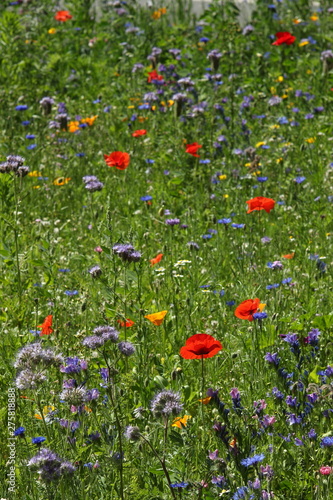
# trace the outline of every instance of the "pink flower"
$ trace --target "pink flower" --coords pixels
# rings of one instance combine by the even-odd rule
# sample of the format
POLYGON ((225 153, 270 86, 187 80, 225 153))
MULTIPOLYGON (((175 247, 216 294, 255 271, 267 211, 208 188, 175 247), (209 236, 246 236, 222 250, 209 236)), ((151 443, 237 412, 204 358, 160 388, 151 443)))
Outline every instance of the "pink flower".
POLYGON ((332 471, 332 468, 328 466, 322 466, 319 471, 321 475, 330 475, 332 471))
POLYGON ((101 247, 99 246, 98 246, 94 248, 94 251, 98 253, 102 253, 103 251, 101 247))

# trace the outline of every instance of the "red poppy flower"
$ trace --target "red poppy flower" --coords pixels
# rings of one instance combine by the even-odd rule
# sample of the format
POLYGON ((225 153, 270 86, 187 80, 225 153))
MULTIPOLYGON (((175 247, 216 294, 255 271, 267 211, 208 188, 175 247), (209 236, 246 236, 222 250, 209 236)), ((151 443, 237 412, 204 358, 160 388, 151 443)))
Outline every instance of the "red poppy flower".
POLYGON ((154 71, 148 73, 148 77, 147 82, 150 83, 154 80, 160 81, 164 81, 164 80, 163 76, 158 74, 156 70, 152 70, 154 71))
POLYGON ((288 32, 277 32, 275 35, 277 39, 276 41, 271 44, 274 45, 278 46, 284 44, 290 45, 294 43, 296 39, 297 38, 290 33, 288 32))
POLYGON ((147 131, 144 129, 139 129, 141 130, 137 130, 132 133, 132 136, 135 137, 139 137, 147 134, 147 131))
POLYGON ((126 319, 126 321, 122 321, 118 319, 117 321, 120 325, 122 327, 127 327, 125 328, 132 327, 135 323, 135 322, 129 319, 126 319))
POLYGON ((158 254, 155 258, 151 259, 150 260, 151 266, 153 266, 160 262, 162 260, 163 256, 163 254, 162 253, 158 254))
POLYGON ((207 334, 195 334, 186 340, 186 344, 180 350, 180 356, 186 359, 196 359, 209 358, 215 356, 219 351, 223 349, 222 344, 212 336, 207 334))
POLYGON ((200 155, 196 154, 198 150, 199 149, 203 146, 201 145, 196 142, 195 143, 189 144, 186 145, 186 153, 188 153, 195 157, 200 157, 198 156, 200 155))
POLYGON ((246 213, 250 213, 254 211, 264 210, 268 213, 274 208, 275 202, 273 199, 262 197, 260 196, 247 201, 245 202, 249 205, 249 209, 246 213))
POLYGON ((37 326, 42 328, 40 335, 48 335, 52 333, 53 333, 52 324, 53 317, 52 315, 48 315, 42 324, 37 326))
POLYGON ((255 299, 251 299, 244 301, 239 305, 237 307, 234 313, 237 318, 242 319, 250 321, 253 321, 253 314, 257 312, 261 309, 259 307, 260 303, 260 299, 256 298, 255 299))
POLYGON ((105 161, 109 167, 115 167, 120 170, 125 170, 128 166, 130 162, 130 156, 128 153, 124 152, 116 151, 108 155, 104 154, 104 157, 105 161))
POLYGON ((68 12, 70 11, 62 10, 63 11, 58 11, 54 17, 56 21, 65 22, 71 19, 72 19, 73 16, 68 12))

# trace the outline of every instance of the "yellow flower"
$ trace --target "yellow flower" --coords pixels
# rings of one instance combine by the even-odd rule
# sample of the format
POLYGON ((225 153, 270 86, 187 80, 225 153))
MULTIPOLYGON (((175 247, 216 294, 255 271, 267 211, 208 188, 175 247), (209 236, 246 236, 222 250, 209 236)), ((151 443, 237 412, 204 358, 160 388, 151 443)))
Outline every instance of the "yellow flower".
POLYGON ((274 95, 276 94, 276 89, 274 86, 270 88, 270 92, 274 95))
POLYGON ((224 198, 226 199, 230 197, 229 196, 228 194, 224 194, 223 197, 224 198))
POLYGON ((312 75, 312 70, 308 69, 306 73, 310 75, 311 73, 312 75))
POLYGON ((128 105, 128 109, 133 109, 136 107, 134 105, 130 105, 129 107, 128 105))
POLYGON ((54 28, 50 28, 48 31, 49 34, 55 34, 56 33, 56 29, 54 28))
POLYGON ((312 138, 307 139, 304 141, 310 144, 314 143, 316 141, 316 137, 312 137, 312 138))
POLYGON ((264 309, 266 305, 265 303, 260 303, 258 307, 258 308, 261 313, 264 309))
POLYGON ((294 20, 293 18, 293 23, 295 24, 299 24, 303 21, 299 18, 295 18, 294 20))
MULTIPOLYGON (((48 406, 44 406, 42 412, 44 417, 46 416, 50 413, 56 410, 56 408, 54 406, 50 405, 48 406)), ((35 418, 39 420, 43 420, 43 417, 39 414, 36 413, 34 416, 35 418)))
POLYGON ((279 76, 276 80, 276 82, 283 82, 284 81, 284 77, 283 76, 279 76))
POLYGON ((223 180, 227 179, 227 175, 220 175, 218 178, 221 180, 223 180))
POLYGON ((278 163, 279 163, 283 162, 283 158, 279 158, 275 161, 278 163))
POLYGON ((303 41, 298 44, 300 46, 298 47, 302 47, 305 46, 309 44, 309 41, 307 40, 305 40, 303 41))
POLYGON ((243 166, 247 167, 251 167, 251 161, 250 163, 247 163, 243 166))
POLYGON ((159 312, 144 316, 144 317, 150 321, 155 325, 158 326, 162 324, 165 317, 168 311, 166 310, 159 312))
POLYGON ((151 110, 154 111, 156 110, 156 106, 155 105, 151 107, 151 110))
POLYGON ((257 148, 258 148, 266 144, 266 142, 259 142, 254 146, 257 148))
POLYGON ((34 189, 39 189, 40 187, 40 185, 36 185, 38 186, 33 186, 34 189))
POLYGON ((177 427, 181 429, 187 425, 187 421, 192 418, 190 415, 184 415, 184 417, 179 417, 175 419, 174 420, 172 425, 173 427, 177 427))
POLYGON ((289 95, 285 94, 281 96, 283 100, 284 99, 288 98, 288 96, 289 95))
POLYGON ((53 182, 54 185, 58 186, 62 186, 68 183, 71 179, 72 178, 57 177, 59 178, 56 178, 53 182))
POLYGON ((147 120, 148 120, 148 117, 140 117, 142 116, 138 117, 138 121, 141 123, 142 123, 147 120))
POLYGON ((310 18, 310 20, 315 21, 317 21, 319 18, 317 14, 313 14, 310 18))
POLYGON ((154 11, 152 15, 152 18, 156 20, 160 18, 161 16, 161 14, 159 10, 155 11, 154 11))
POLYGON ((35 170, 33 171, 28 173, 28 176, 33 177, 40 177, 42 175, 39 171, 35 170))
POLYGON ((174 100, 168 100, 168 106, 170 107, 174 104, 174 100))

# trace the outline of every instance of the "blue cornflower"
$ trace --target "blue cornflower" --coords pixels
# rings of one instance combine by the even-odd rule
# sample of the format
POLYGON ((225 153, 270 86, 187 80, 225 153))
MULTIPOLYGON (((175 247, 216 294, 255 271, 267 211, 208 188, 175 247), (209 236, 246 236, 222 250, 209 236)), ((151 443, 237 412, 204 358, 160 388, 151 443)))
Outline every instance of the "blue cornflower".
POLYGON ((332 447, 333 445, 333 438, 332 436, 328 436, 323 438, 322 439, 320 445, 321 448, 330 447, 332 447))
POLYGON ((226 305, 228 305, 230 307, 234 306, 236 303, 236 301, 234 300, 230 300, 232 301, 226 301, 226 305))
POLYGON ((297 439, 296 437, 294 442, 296 446, 304 446, 304 444, 302 440, 298 438, 297 439))
POLYGON ((84 157, 85 155, 86 154, 82 152, 80 153, 76 153, 76 156, 79 157, 84 157))
POLYGON ((218 233, 217 230, 213 229, 208 229, 207 232, 211 234, 217 234, 218 233))
POLYGON ((67 290, 64 292, 67 296, 74 296, 78 294, 78 291, 76 290, 71 291, 67 290))
POLYGON ((295 182, 298 184, 303 183, 306 179, 306 177, 302 176, 298 176, 294 179, 294 183, 295 182))
POLYGON ((245 227, 245 224, 241 224, 233 223, 230 225, 234 228, 236 228, 241 229, 245 227))
POLYGON ((211 161, 208 159, 202 159, 198 161, 200 162, 198 163, 203 164, 209 164, 211 161))
POLYGON ((263 312, 258 312, 260 313, 254 313, 253 316, 254 319, 259 320, 259 321, 268 317, 267 313, 263 312))
POLYGON ((155 160, 151 159, 146 159, 145 162, 149 164, 154 164, 155 162, 155 160))
POLYGON ((153 197, 149 195, 144 196, 140 197, 140 200, 143 201, 149 201, 153 199, 153 197))
POLYGON ((278 119, 278 123, 281 125, 285 124, 289 124, 289 120, 284 116, 278 119))
POLYGON ((228 224, 232 222, 232 219, 230 218, 225 218, 217 220, 217 223, 222 224, 228 224))
POLYGON ((35 139, 36 136, 33 134, 27 134, 26 137, 26 139, 33 140, 31 139, 35 139))
POLYGON ((14 108, 18 111, 24 111, 28 109, 28 106, 26 105, 19 105, 14 108))
POLYGON ((237 489, 237 490, 234 494, 232 498, 234 500, 239 500, 244 499, 246 498, 246 494, 248 490, 248 488, 244 486, 237 489))
POLYGON ((44 442, 45 440, 46 442, 46 438, 44 437, 36 437, 31 439, 33 445, 34 444, 38 444, 38 445, 44 442))
POLYGON ((277 283, 275 284, 267 285, 266 288, 268 290, 274 289, 279 287, 279 283, 277 283))
POLYGON ((204 239, 208 239, 212 238, 212 235, 210 234, 207 234, 200 236, 204 239))
POLYGON ((70 272, 70 269, 66 268, 65 268, 58 269, 58 273, 59 272, 65 273, 70 272))
POLYGON ((25 429, 25 428, 21 426, 22 427, 17 428, 14 432, 14 436, 20 436, 24 437, 25 429))
POLYGON ((244 467, 249 467, 258 463, 262 461, 265 457, 265 455, 263 454, 257 454, 252 457, 249 457, 240 461, 241 465, 246 466, 244 467))
POLYGON ((175 488, 185 488, 187 487, 189 483, 183 482, 179 482, 181 483, 174 483, 170 484, 170 487, 175 488))
POLYGON ((26 126, 30 125, 31 121, 27 120, 23 121, 20 123, 24 126, 26 126))
POLYGON ((291 282, 292 280, 292 278, 287 278, 283 279, 281 283, 283 284, 287 284, 291 282))
POLYGON ((268 179, 268 177, 257 177, 257 181, 263 183, 267 181, 268 179))
POLYGON ((199 41, 205 43, 209 42, 209 38, 205 37, 201 37, 199 41))
POLYGON ((101 99, 97 99, 91 102, 94 104, 96 104, 101 102, 101 99))
POLYGON ((37 146, 37 144, 30 144, 32 145, 28 145, 27 148, 29 150, 35 149, 37 146))

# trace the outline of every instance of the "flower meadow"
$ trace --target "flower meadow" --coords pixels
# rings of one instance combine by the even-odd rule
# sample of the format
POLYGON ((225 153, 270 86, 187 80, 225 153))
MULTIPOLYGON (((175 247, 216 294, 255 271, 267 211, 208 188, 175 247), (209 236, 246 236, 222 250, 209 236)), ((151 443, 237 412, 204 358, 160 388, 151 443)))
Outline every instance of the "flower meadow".
POLYGON ((326 1, 258 0, 250 22, 240 25, 236 5, 214 1, 199 15, 191 14, 188 2, 142 6, 130 1, 4 1, 0 4, 0 144, 1 240, 0 249, 1 389, 1 495, 3 499, 46 500, 78 499, 137 500, 197 499, 327 500, 332 498, 333 403, 332 284, 333 193, 332 118, 333 82, 333 5, 326 1))

